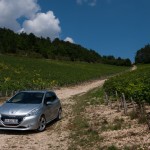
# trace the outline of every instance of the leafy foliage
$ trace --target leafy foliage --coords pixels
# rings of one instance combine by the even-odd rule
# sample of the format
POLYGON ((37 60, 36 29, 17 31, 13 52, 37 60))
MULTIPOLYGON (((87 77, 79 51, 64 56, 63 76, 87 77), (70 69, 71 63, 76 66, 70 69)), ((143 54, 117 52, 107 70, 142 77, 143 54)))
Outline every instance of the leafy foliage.
POLYGON ((135 59, 136 64, 137 63, 146 63, 144 64, 150 63, 150 45, 149 44, 147 45, 143 48, 141 48, 141 49, 137 51, 135 59))
POLYGON ((68 42, 62 41, 57 38, 53 41, 50 40, 50 38, 46 38, 40 37, 42 38, 37 37, 32 33, 28 34, 24 33, 17 34, 12 31, 8 29, 3 28, 5 29, 0 28, 0 53, 7 54, 5 53, 10 53, 12 54, 30 57, 46 58, 58 60, 80 61, 91 63, 103 63, 115 65, 127 66, 131 66, 131 61, 128 59, 123 59, 119 58, 117 59, 113 57, 113 59, 111 56, 105 57, 102 58, 100 54, 99 54, 93 50, 90 50, 79 45, 68 42))
POLYGON ((120 66, 131 66, 131 62, 130 59, 125 59, 119 58, 121 57, 115 58, 116 57, 109 55, 111 56, 104 56, 102 57, 102 61, 103 63, 108 64, 120 66))
POLYGON ((23 57, 16 57, 12 56, 0 55, 0 90, 13 90, 34 89, 39 89, 52 88, 58 86, 63 86, 77 84, 88 80, 95 79, 111 75, 122 71, 126 69, 128 69, 128 67, 120 67, 108 65, 100 64, 93 64, 77 62, 75 64, 74 62, 50 60, 42 59, 34 59, 23 57))
POLYGON ((104 88, 107 93, 109 93, 109 95, 114 95, 116 90, 121 96, 121 93, 125 93, 125 94, 128 98, 132 97, 137 103, 139 103, 143 101, 150 103, 150 77, 150 65, 146 65, 144 66, 139 66, 138 70, 121 75, 114 77, 106 81, 104 85, 104 88))

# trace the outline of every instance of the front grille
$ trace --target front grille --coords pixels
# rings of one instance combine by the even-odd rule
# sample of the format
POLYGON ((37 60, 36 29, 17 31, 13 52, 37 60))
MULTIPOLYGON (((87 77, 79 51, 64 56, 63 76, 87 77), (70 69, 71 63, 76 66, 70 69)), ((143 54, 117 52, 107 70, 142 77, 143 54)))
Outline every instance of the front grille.
POLYGON ((4 125, 15 126, 19 125, 22 121, 25 116, 11 116, 5 115, 1 115, 1 119, 4 125), (18 123, 16 124, 11 124, 13 123, 8 124, 10 123, 5 123, 5 119, 17 119, 18 121, 18 123))

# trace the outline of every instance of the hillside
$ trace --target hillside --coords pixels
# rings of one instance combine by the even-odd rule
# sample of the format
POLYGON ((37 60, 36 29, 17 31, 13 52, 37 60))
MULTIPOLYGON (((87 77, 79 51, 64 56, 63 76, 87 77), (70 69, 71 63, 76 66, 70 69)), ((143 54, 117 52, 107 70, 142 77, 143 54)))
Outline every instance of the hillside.
POLYGON ((127 66, 131 66, 131 61, 128 59, 116 58, 113 56, 102 56, 94 50, 88 49, 83 47, 83 46, 68 42, 66 42, 57 38, 53 41, 52 42, 50 38, 37 37, 33 34, 31 32, 28 36, 28 34, 24 33, 17 34, 12 31, 8 29, 3 28, 5 29, 0 28, 0 53, 5 54, 11 54, 35 58, 43 58, 57 60, 81 61, 83 62, 94 63, 102 63, 114 65, 127 66))
POLYGON ((3 90, 12 90, 33 89, 40 89, 51 88, 70 85, 78 84, 86 81, 93 80, 106 77, 119 72, 129 69, 128 67, 114 66, 96 63, 95 64, 91 64, 82 62, 77 62, 61 61, 41 59, 32 59, 24 57, 17 57, 4 55, 0 55, 0 91, 3 90))

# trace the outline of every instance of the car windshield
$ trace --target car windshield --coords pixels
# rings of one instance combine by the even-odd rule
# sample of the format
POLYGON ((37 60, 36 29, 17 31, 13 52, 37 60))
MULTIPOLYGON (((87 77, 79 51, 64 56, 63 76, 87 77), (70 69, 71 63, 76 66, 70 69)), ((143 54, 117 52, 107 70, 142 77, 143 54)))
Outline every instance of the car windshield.
POLYGON ((42 98, 43 100, 44 93, 36 92, 21 92, 17 94, 8 101, 6 102, 8 103, 12 103, 27 104, 38 104, 42 103, 42 98))

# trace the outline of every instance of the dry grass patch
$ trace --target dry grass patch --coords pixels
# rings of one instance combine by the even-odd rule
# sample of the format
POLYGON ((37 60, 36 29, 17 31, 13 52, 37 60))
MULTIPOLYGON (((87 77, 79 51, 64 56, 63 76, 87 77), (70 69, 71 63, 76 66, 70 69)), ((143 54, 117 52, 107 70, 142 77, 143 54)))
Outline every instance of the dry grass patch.
POLYGON ((103 105, 98 105, 100 106, 87 106, 85 114, 86 114, 86 118, 88 118, 89 122, 93 127, 97 129, 100 136, 103 137, 103 143, 102 141, 100 145, 99 143, 101 149, 120 149, 131 150, 142 149, 146 150, 150 149, 150 136, 148 128, 146 124, 139 124, 139 120, 135 118, 137 117, 132 116, 133 114, 129 116, 125 116, 122 112, 117 112, 116 109, 111 109, 107 106, 103 105))

